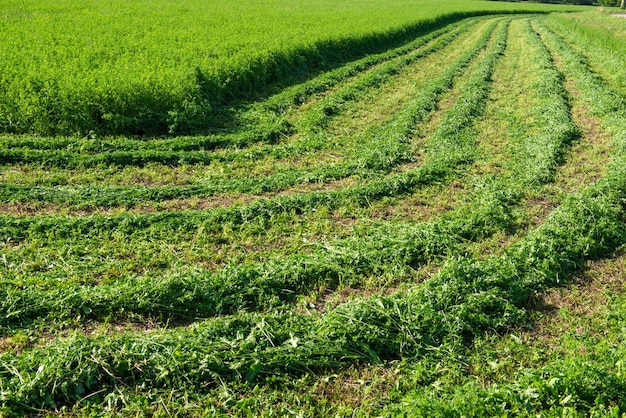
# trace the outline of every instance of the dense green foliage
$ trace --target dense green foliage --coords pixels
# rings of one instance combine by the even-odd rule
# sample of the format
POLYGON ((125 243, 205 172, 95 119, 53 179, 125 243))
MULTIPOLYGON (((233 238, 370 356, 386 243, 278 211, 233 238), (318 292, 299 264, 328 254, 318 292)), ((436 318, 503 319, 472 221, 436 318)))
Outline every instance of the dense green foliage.
POLYGON ((62 134, 112 133, 117 134, 161 134, 200 131, 221 125, 216 109, 223 103, 255 96, 264 86, 289 78, 328 68, 346 60, 381 51, 464 17, 499 11, 550 10, 539 5, 514 6, 463 0, 422 0, 416 3, 400 1, 382 4, 374 1, 350 3, 275 0, 266 4, 188 0, 180 2, 136 1, 92 1, 57 0, 43 4, 34 0, 5 2, 0 28, 3 35, 0 47, 0 131, 12 133, 62 134))

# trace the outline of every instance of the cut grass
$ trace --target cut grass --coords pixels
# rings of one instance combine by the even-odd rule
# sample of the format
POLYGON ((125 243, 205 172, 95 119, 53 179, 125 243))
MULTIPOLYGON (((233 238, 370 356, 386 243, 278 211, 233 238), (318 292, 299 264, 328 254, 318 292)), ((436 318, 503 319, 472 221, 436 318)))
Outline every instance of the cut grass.
MULTIPOLYGON (((258 155, 261 167, 277 160, 300 170, 322 165, 308 155, 291 161, 296 143, 332 155, 334 147, 348 146, 336 161, 350 159, 373 133, 392 139, 382 149, 398 146, 419 160, 392 164, 373 177, 363 174, 313 185, 298 184, 265 192, 259 201, 251 193, 217 193, 212 204, 205 196, 137 201, 134 208, 75 204, 69 200, 48 205, 37 200, 14 203, 1 218, 4 303, 1 309, 0 402, 3 414, 47 413, 59 415, 284 415, 296 411, 304 415, 451 416, 533 415, 618 416, 626 410, 622 364, 614 358, 623 355, 623 282, 616 280, 605 290, 585 286, 584 271, 604 277, 607 264, 618 278, 624 267, 622 260, 605 260, 624 250, 626 180, 624 135, 626 99, 590 69, 589 61, 548 28, 547 21, 534 16, 499 20, 489 43, 484 32, 496 19, 482 20, 421 63, 447 59, 436 99, 424 114, 411 108, 412 97, 426 90, 435 65, 418 77, 419 65, 408 65, 334 114, 321 134, 302 138, 296 129, 277 143, 250 143, 246 150, 215 150, 206 155, 258 155), (336 145, 312 145, 323 138, 337 138, 336 145), (583 135, 570 146, 577 122, 583 135), (33 216, 14 216, 22 204, 33 216), (467 40, 459 58, 451 52, 467 40), (50 216, 36 216, 39 210, 51 210, 50 216), (379 118, 371 128, 363 119, 379 118), (479 53, 481 38, 488 46, 479 53)), ((314 106, 359 78, 353 74, 304 97, 314 106)), ((190 176, 176 179, 177 167, 168 171, 171 181, 193 181, 201 166, 181 166, 190 176)), ((286 112, 295 121, 307 112, 296 104, 268 111, 286 112)), ((117 177, 120 181, 143 170, 129 168, 117 177)), ((82 173, 87 184, 94 181, 96 170, 82 173)), ((73 170, 54 169, 57 180, 73 170)), ((236 169, 226 176, 240 177, 236 169)))

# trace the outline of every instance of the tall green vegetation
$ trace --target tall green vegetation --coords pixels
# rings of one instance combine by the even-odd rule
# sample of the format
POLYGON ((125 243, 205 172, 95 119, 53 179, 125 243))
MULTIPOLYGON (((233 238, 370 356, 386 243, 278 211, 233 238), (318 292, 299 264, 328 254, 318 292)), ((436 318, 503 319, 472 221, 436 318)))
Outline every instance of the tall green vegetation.
POLYGON ((0 78, 3 87, 0 91, 0 131, 12 133, 62 134, 112 133, 117 134, 161 134, 195 131, 207 132, 208 128, 221 125, 215 109, 224 103, 254 97, 264 86, 331 67, 347 60, 378 52, 468 16, 507 10, 550 10, 538 5, 515 6, 459 0, 448 0, 444 8, 439 1, 425 0, 409 5, 399 2, 384 5, 371 1, 348 4, 275 1, 266 5, 251 6, 246 2, 226 2, 187 0, 175 3, 144 1, 129 2, 117 0, 111 2, 62 0, 45 3, 30 0, 6 4, 0 28, 5 35, 0 46, 0 78))

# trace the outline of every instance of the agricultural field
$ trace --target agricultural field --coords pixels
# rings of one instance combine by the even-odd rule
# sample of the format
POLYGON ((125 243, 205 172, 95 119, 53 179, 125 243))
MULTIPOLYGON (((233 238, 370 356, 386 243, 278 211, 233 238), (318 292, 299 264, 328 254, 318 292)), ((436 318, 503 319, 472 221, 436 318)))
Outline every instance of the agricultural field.
POLYGON ((464 0, 371 2, 273 1, 255 3, 145 0, 135 2, 58 0, 45 4, 27 0, 3 4, 0 19, 4 39, 0 40, 0 330, 0 416, 469 416, 624 417, 626 408, 626 22, 596 8, 464 0))

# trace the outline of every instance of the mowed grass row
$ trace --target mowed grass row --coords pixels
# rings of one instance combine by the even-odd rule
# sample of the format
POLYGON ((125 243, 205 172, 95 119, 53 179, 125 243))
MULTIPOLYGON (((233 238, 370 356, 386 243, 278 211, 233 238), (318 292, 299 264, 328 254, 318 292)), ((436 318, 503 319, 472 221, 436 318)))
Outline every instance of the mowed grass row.
POLYGON ((573 78, 585 104, 593 116, 601 118, 604 128, 612 134, 614 139, 611 150, 612 158, 609 168, 614 173, 615 181, 619 181, 618 177, 624 173, 625 167, 623 156, 625 151, 624 144, 626 138, 624 110, 626 106, 626 99, 624 94, 613 89, 607 81, 592 70, 586 57, 566 42, 547 26, 548 22, 543 20, 536 23, 536 27, 551 48, 560 56, 569 75, 573 78))
MULTIPOLYGON (((389 144, 390 139, 384 135, 389 135, 393 141, 397 141, 400 147, 404 147, 413 125, 423 118, 434 105, 433 100, 445 90, 446 86, 451 80, 459 69, 466 65, 468 61, 481 49, 483 44, 487 41, 489 33, 485 33, 478 44, 461 57, 439 79, 427 84, 424 94, 420 94, 414 98, 414 102, 396 116, 392 118, 385 131, 376 133, 381 137, 380 141, 389 144)), ((78 203, 98 203, 105 205, 113 205, 117 201, 122 204, 131 204, 148 198, 152 195, 154 200, 162 200, 166 198, 186 197, 202 195, 202 191, 215 193, 219 186, 210 187, 204 186, 192 186, 176 188, 144 188, 130 189, 129 197, 125 197, 124 190, 119 188, 105 189, 99 192, 96 188, 86 190, 82 202, 78 194, 78 203), (90 201, 89 194, 97 194, 90 201), (98 201, 98 193, 102 195, 98 201)), ((372 193, 384 193, 385 184, 396 184, 400 191, 403 183, 419 181, 419 177, 429 177, 428 172, 440 170, 435 166, 420 170, 424 173, 411 172, 398 176, 393 176, 381 182, 375 182, 357 189, 339 192, 321 193, 316 193, 306 196, 288 196, 276 199, 276 202, 254 202, 251 207, 283 207, 287 210, 298 207, 302 208, 308 206, 301 204, 307 200, 316 201, 333 199, 340 196, 360 196, 365 192, 364 199, 376 199, 372 193)), ((371 165, 386 165, 389 149, 374 150, 361 150, 362 154, 369 155, 371 165)), ((48 188, 41 190, 42 200, 46 200, 46 195, 53 199, 56 194, 63 196, 63 189, 48 188)), ((244 218, 251 217, 245 213, 250 211, 245 208, 226 209, 226 213, 233 210, 242 212, 244 218)), ((19 189, 19 186, 6 185, 6 189, 19 189)), ((327 168, 332 175, 333 168, 327 168)), ((7 196, 8 201, 14 200, 7 196)))
MULTIPOLYGON (((298 169, 291 167, 292 163, 279 161, 293 159, 292 155, 298 155, 298 165, 306 165, 320 162, 320 152, 333 143, 334 153, 345 147, 345 139, 338 141, 336 137, 330 138, 317 136, 313 138, 307 138, 297 144, 272 146, 240 152, 230 153, 230 157, 223 154, 206 154, 215 159, 210 168, 202 170, 198 167, 183 166, 181 175, 175 175, 176 171, 169 167, 161 168, 172 175, 162 179, 154 173, 163 165, 154 165, 134 171, 125 169, 118 181, 127 184, 137 176, 141 179, 149 178, 148 183, 155 180, 159 183, 167 182, 167 178, 173 179, 177 182, 187 183, 196 181, 200 184, 169 191, 147 190, 148 195, 156 193, 155 198, 162 192, 165 197, 209 195, 218 190, 253 190, 260 192, 280 188, 299 181, 313 182, 347 175, 353 172, 365 174, 377 169, 386 169, 405 154, 381 152, 380 156, 376 156, 381 144, 372 144, 373 152, 362 152, 350 161, 333 168, 321 168, 314 172, 310 169, 298 169), (267 173, 254 175, 263 179, 255 180, 249 178, 252 170, 258 172, 269 168, 280 171, 267 179, 267 173), (265 155, 264 162, 258 162, 268 151, 272 155, 265 155), (198 173, 193 177, 189 176, 189 172, 198 173), (249 179, 243 181, 237 177, 245 177, 249 179), (232 164, 231 157, 235 158, 236 164, 232 164), (281 167, 281 163, 285 167, 280 170, 275 166, 281 167), (211 176, 203 174, 208 170, 211 176), (210 182, 216 186, 206 186, 210 182)), ((18 169, 6 168, 4 177, 7 184, 19 178, 29 177, 29 182, 75 182, 77 178, 85 178, 90 182, 103 183, 112 177, 108 175, 99 180, 102 171, 100 167, 89 170, 93 175, 84 175, 84 170, 63 171, 52 168, 52 174, 48 177, 47 171, 34 166, 22 166, 18 169), (31 174, 24 176, 20 173, 25 169, 31 174)), ((99 194, 98 189, 103 189, 106 195, 122 194, 122 201, 132 204, 133 200, 141 201, 139 189, 109 189, 100 185, 83 191, 82 195, 99 194), (136 198, 125 198, 129 193, 136 198)), ((380 137, 384 132, 375 129, 369 132, 348 138, 352 142, 359 142, 376 140, 380 143, 380 137)), ((37 188, 30 195, 52 196, 51 189, 37 188)), ((9 201, 24 199, 24 194, 21 199, 17 190, 15 198, 8 198, 9 201)), ((58 191, 61 195, 75 192, 71 189, 58 191)), ((103 172, 118 174, 111 166, 103 172)), ((100 203, 107 204, 106 196, 100 203)), ((382 128, 388 132, 392 127, 382 128)), ((81 194, 81 189, 74 194, 81 194)))
MULTIPOLYGON (((199 270, 181 274, 147 275, 128 281, 58 289, 53 276, 28 286, 18 276, 8 290, 14 297, 7 309, 5 333, 13 327, 48 328, 57 314, 72 327, 93 320, 127 320, 121 304, 128 303, 130 315, 139 314, 138 320, 177 318, 198 323, 178 329, 87 337, 80 334, 0 357, 0 397, 5 413, 18 415, 32 408, 54 409, 64 404, 81 412, 82 405, 112 405, 113 410, 172 386, 183 393, 205 394, 243 381, 263 388, 313 372, 325 376, 356 363, 390 365, 389 361, 419 359, 432 353, 464 346, 494 330, 503 333, 528 321, 528 303, 538 291, 565 283, 588 260, 608 255, 625 243, 623 198, 626 194, 623 122, 619 117, 624 100, 561 43, 559 60, 571 53, 566 76, 576 78, 583 96, 606 95, 594 111, 615 134, 615 153, 605 179, 565 199, 540 227, 526 235, 516 229, 521 225, 517 207, 528 187, 522 167, 524 140, 509 144, 514 176, 496 174, 494 179, 479 179, 481 133, 475 123, 483 113, 490 93, 492 76, 506 48, 507 23, 499 26, 489 49, 473 64, 451 108, 436 115, 436 128, 425 142, 424 163, 408 172, 393 174, 378 183, 407 178, 429 168, 441 174, 435 181, 473 174, 478 185, 467 204, 425 224, 380 223, 373 230, 365 223, 357 236, 330 241, 284 261, 277 255, 261 262, 228 267, 213 274, 199 270), (299 297, 325 289, 331 291, 344 286, 360 286, 369 275, 410 279, 414 267, 447 259, 443 268, 422 283, 408 284, 390 296, 355 299, 318 313, 292 309, 299 297), (470 256, 472 243, 500 232, 519 233, 519 237, 492 256, 470 256), (159 305, 146 312, 135 296, 138 284, 159 305), (187 301, 202 300, 205 312, 174 311, 187 301), (120 400, 124 391, 134 392, 134 401, 120 400), (225 316, 197 322, 197 317, 217 314, 225 316), (220 292, 222 300, 201 298, 220 292), (170 300, 159 299, 162 291, 170 300)), ((543 39, 553 53, 559 39, 534 22, 541 40, 525 21, 514 22, 514 35, 521 35, 526 53, 539 75, 525 94, 535 96, 523 138, 532 146, 537 139, 552 141, 531 159, 542 168, 531 171, 538 184, 551 181, 572 137, 572 126, 561 74, 554 69, 554 59, 545 50, 543 39), (546 121, 560 128, 550 137, 541 129, 546 121), (554 100, 554 107, 541 107, 554 100)), ((138 240, 167 239, 170 218, 181 234, 202 222, 201 212, 113 217, 50 217, 38 226, 33 218, 5 217, 5 249, 17 249, 30 243, 35 252, 39 242, 51 250, 81 233, 97 242, 111 234, 138 240)), ((526 403, 538 411, 560 403, 568 393, 573 410, 584 415, 594 406, 587 399, 590 388, 584 383, 539 392, 546 404, 526 403)), ((203 230, 213 231, 229 224, 233 230, 250 228, 250 218, 262 229, 278 215, 310 216, 311 210, 296 214, 293 208, 249 217, 236 217, 206 223, 203 230)), ((392 411, 404 413, 447 410, 443 402, 429 402, 432 391, 415 391, 392 411)), ((615 389, 597 402, 615 406, 624 385, 616 373, 608 377, 615 389)), ((514 406, 529 401, 510 387, 510 392, 492 389, 479 392, 504 398, 514 406)), ((446 393, 447 399, 465 395, 467 410, 476 406, 475 398, 463 390, 446 393)), ((68 254, 68 271, 89 253, 68 254)), ((503 406, 489 398, 480 411, 499 411, 503 406)), ((348 198, 334 208, 355 208, 348 198)), ((315 210, 326 210, 334 206, 321 203, 315 210)), ((407 187, 403 193, 411 193, 420 185, 407 187)), ((365 198, 357 207, 371 205, 365 198)))
POLYGON ((574 48, 586 58, 591 69, 602 77, 612 89, 626 95, 626 77, 623 64, 626 54, 626 48, 624 44, 624 26, 623 21, 607 14, 587 12, 579 14, 556 14, 544 22, 552 31, 556 32, 574 48), (605 50, 610 50, 611 54, 604 54, 605 50))
MULTIPOLYGON (((332 364, 336 365, 344 361, 352 361, 359 359, 370 361, 382 358, 393 357, 412 350, 420 350, 421 344, 432 345, 444 338, 447 329, 454 334, 462 338, 468 338, 464 333, 480 332, 481 326, 494 327, 494 319, 498 327, 502 327, 508 321, 516 320, 515 306, 525 301, 536 286, 545 284, 541 281, 537 284, 536 273, 534 263, 529 263, 526 252, 536 253, 535 258, 553 260, 551 252, 556 248, 569 251, 566 258, 574 261, 574 265, 557 263, 557 270, 552 263, 542 263, 547 268, 546 277, 547 283, 559 274, 551 276, 553 270, 568 272, 575 266, 575 260, 583 258, 588 247, 579 248, 567 239, 572 236, 565 237, 555 232, 568 230, 560 224, 572 222, 580 227, 579 232, 583 237, 589 233, 587 224, 578 224, 583 219, 588 219, 576 210, 577 206, 571 203, 561 208, 560 217, 555 214, 548 226, 544 226, 543 233, 538 233, 513 247, 505 257, 498 257, 481 264, 475 265, 469 270, 479 274, 469 275, 476 281, 468 283, 465 278, 471 265, 464 262, 457 264, 453 264, 441 273, 439 283, 436 279, 432 279, 406 295, 376 302, 354 302, 354 307, 358 321, 348 321, 348 327, 345 320, 351 318, 349 304, 338 308, 336 312, 329 313, 321 316, 320 328, 311 327, 312 318, 306 317, 301 320, 289 313, 286 318, 280 316, 273 322, 269 316, 265 316, 263 321, 269 329, 271 337, 265 341, 261 341, 257 338, 250 338, 257 325, 251 326, 252 322, 244 320, 237 323, 239 331, 248 335, 247 343, 253 342, 256 348, 254 363, 240 361, 246 357, 238 357, 239 364, 247 371, 245 376, 248 380, 252 380, 267 373, 285 372, 292 373, 298 373, 305 369, 316 368, 324 368, 332 364), (461 323, 465 323, 464 327, 449 327, 434 326, 428 331, 417 332, 406 329, 408 323, 422 326, 429 321, 424 322, 420 312, 427 312, 430 319, 436 325, 440 320, 448 324, 451 318, 447 317, 436 319, 441 315, 449 314, 454 318, 454 311, 461 319, 461 323), (466 315, 462 309, 460 316, 456 308, 460 307, 457 301, 469 292, 473 296, 466 302, 470 307, 481 306, 489 307, 490 314, 495 314, 491 320, 487 317, 473 316, 471 308, 466 315), (506 273, 502 276, 501 267, 504 265, 508 266, 508 270, 513 269, 515 277, 524 277, 523 273, 528 265, 533 265, 532 276, 533 280, 529 280, 526 284, 520 283, 510 283, 504 280, 506 273), (287 362, 283 361, 280 366, 270 360, 278 352, 284 360, 284 351, 293 348, 290 357, 291 361, 287 362), (385 303, 390 304, 395 308, 391 312, 397 312, 401 316, 390 323, 388 315, 385 311, 385 303), (446 300, 451 297, 455 298, 455 310, 451 313, 446 309, 441 309, 440 303, 447 304, 446 300), (431 293, 436 289, 442 289, 441 283, 445 283, 444 295, 439 298, 432 299, 431 293), (289 338, 283 336, 278 328, 278 323, 285 327, 285 320, 290 331, 289 338), (402 316, 408 309, 410 314, 417 315, 418 320, 407 321, 402 316), (382 336, 376 332, 376 324, 385 323, 385 332, 382 336), (548 245, 541 250, 537 248, 538 243, 544 244, 556 241, 558 245, 548 245), (389 345, 390 333, 403 337, 398 340, 392 337, 393 344, 389 345), (455 287, 450 288, 456 277, 464 277, 455 287), (415 340, 402 341, 407 336, 422 336, 415 340), (501 311, 493 312, 494 302, 500 306, 501 311), (315 341, 315 344, 300 344, 301 341, 315 341), (319 331, 325 330, 331 330, 328 336, 319 331), (484 279, 491 276, 500 278, 495 280, 484 279), (393 323, 401 327, 394 331, 393 323), (336 337, 341 335, 351 337, 347 339, 336 337), (415 296, 417 300, 410 300, 409 295, 415 296), (369 320, 363 322, 363 315, 367 316, 369 320), (340 349, 342 354, 340 359, 337 354, 340 349), (264 350, 259 351, 259 347, 268 347, 264 350), (360 329, 364 324, 368 324, 364 329, 360 329), (502 316, 503 311, 510 314, 502 316), (299 351, 306 351, 306 356, 299 351), (488 291, 486 295, 482 295, 484 291, 488 291), (334 315, 340 315, 334 320, 334 315), (338 331, 332 328, 340 327, 338 331), (566 240, 563 244, 560 240, 566 240), (495 284, 501 283, 501 287, 495 284), (544 252, 548 253, 547 258, 544 252), (546 239, 550 237, 552 241, 546 239)), ((460 100, 458 106, 450 110, 447 114, 450 119, 444 118, 437 132, 445 132, 446 136, 434 134, 434 138, 442 141, 448 140, 449 126, 455 126, 455 132, 462 132, 470 127, 456 125, 458 116, 468 114, 471 105, 476 105, 476 101, 460 100)), ((94 385, 101 384, 102 377, 95 378, 84 375, 80 379, 81 385, 67 385, 63 387, 71 389, 61 389, 57 392, 67 401, 71 401, 73 396, 82 396, 86 388, 92 390, 90 383, 94 385)), ((219 373, 222 378, 227 378, 234 371, 235 377, 241 375, 237 367, 233 369, 228 362, 220 359, 220 350, 210 346, 213 360, 223 365, 213 370, 210 362, 201 362, 208 368, 206 374, 219 373), (232 370, 226 374, 226 370, 232 370)), ((481 67, 479 64, 476 74, 477 81, 488 82, 489 73, 493 68, 496 57, 504 51, 504 43, 499 43, 500 51, 485 57, 485 73, 480 73, 481 67)), ((152 379, 150 384, 159 386, 158 378, 150 376, 146 371, 152 369, 152 364, 148 361, 143 363, 139 369, 141 373, 136 376, 132 366, 125 369, 134 377, 125 377, 136 383, 136 379, 152 379)), ((591 199, 588 207, 596 208, 599 216, 593 219, 601 218, 614 219, 616 207, 609 202, 600 201, 595 207, 591 199)), ((436 150, 442 146, 434 140, 430 149, 433 156, 433 161, 442 161, 456 163, 462 161, 459 156, 437 154, 436 150)), ((486 98, 486 94, 479 84, 469 81, 467 91, 477 97, 482 97, 486 98)), ((470 142, 471 136, 465 132, 465 136, 459 137, 463 151, 467 151, 471 145, 462 141, 470 142)), ((213 331, 212 341, 217 336, 224 338, 221 324, 216 328, 210 327, 213 331)), ((133 341, 133 347, 138 349, 144 356, 147 352, 141 348, 137 341, 133 341)), ((29 384, 24 382, 22 393, 26 394, 28 401, 32 401, 25 389, 29 384)), ((193 383, 194 376, 190 374, 186 376, 187 384, 193 383)), ((229 342, 229 353, 238 346, 229 342)), ((116 378, 125 379, 116 367, 116 378)), ((80 340, 73 340, 75 348, 81 346, 80 340)), ((228 321, 237 320, 241 314, 228 318, 228 321)), ((115 362, 108 359, 105 364, 112 367, 115 362)), ((129 361, 128 350, 121 350, 126 354, 124 358, 129 361)), ((460 97, 467 99, 473 97, 468 94, 460 97)), ((184 346, 176 347, 179 352, 184 346)), ((610 221, 609 225, 613 227, 615 223, 610 221)), ((201 374, 199 367, 195 374, 201 374)), ((230 328, 232 322, 225 325, 230 328)), ((593 194, 588 199, 596 198, 593 194)), ((615 237, 610 242, 614 245, 615 237)), ((49 396, 54 396, 55 389, 49 396)), ((89 352, 94 352, 90 346, 89 352)), ((210 323, 214 325, 221 322, 210 323)), ((191 341, 197 341, 196 337, 191 341)), ((85 368, 86 373, 90 372, 85 368)), ((207 379, 203 374, 202 378, 207 379)))
MULTIPOLYGON (((278 158, 284 159, 293 154, 301 155, 306 152, 315 151, 315 159, 319 158, 319 150, 338 141, 320 137, 317 137, 313 140, 307 139, 303 145, 269 146, 259 150, 231 153, 227 155, 212 155, 216 160, 209 170, 213 173, 228 172, 230 177, 240 176, 245 172, 249 177, 250 169, 257 169, 270 164, 274 165, 279 161, 273 161, 278 158), (267 152, 271 152, 267 164, 260 164, 259 161, 267 152), (231 157, 240 162, 234 165, 241 167, 233 173, 231 157), (241 164, 246 161, 245 165, 241 164)), ((36 167, 24 166, 15 170, 10 167, 5 170, 5 182, 10 183, 15 181, 19 178, 27 177, 32 182, 58 183, 59 181, 68 182, 74 182, 73 177, 85 178, 92 184, 97 177, 96 183, 102 183, 111 180, 112 175, 105 175, 103 179, 99 179, 103 172, 118 175, 117 171, 112 166, 104 170, 100 167, 90 170, 95 174, 91 176, 84 174, 85 170, 62 171, 52 168, 53 175, 48 174, 48 170, 43 170, 36 167), (30 174, 24 177, 21 173, 26 169, 30 174)), ((134 181, 135 176, 153 179, 158 178, 157 183, 167 183, 167 178, 173 179, 177 182, 189 183, 194 181, 194 177, 189 178, 189 172, 197 173, 196 178, 200 175, 201 183, 205 184, 210 180, 215 183, 219 179, 208 179, 201 167, 184 166, 181 174, 169 166, 152 165, 146 168, 135 171, 125 169, 119 176, 119 181, 127 184, 134 181), (155 174, 156 170, 172 172, 169 177, 162 177, 155 174)), ((218 181, 223 184, 209 187, 208 194, 211 189, 231 189, 239 183, 240 188, 263 190, 287 182, 293 182, 296 177, 304 177, 307 181, 306 173, 290 171, 279 174, 270 179, 261 180, 255 187, 255 182, 251 180, 247 181, 248 185, 242 185, 240 181, 227 181, 218 181)), ((176 195, 185 196, 203 191, 207 193, 207 186, 198 185, 171 192, 166 191, 165 195, 176 195)), ((109 194, 118 192, 125 195, 128 190, 111 190, 109 194)), ((346 167, 338 167, 333 171, 346 172, 346 167)), ((324 175, 319 173, 312 173, 313 179, 324 175)), ((366 156, 357 159, 353 164, 359 164, 366 156)), ((44 188, 39 192, 43 195, 49 195, 44 188)), ((102 186, 92 188, 95 194, 102 186)), ((366 135, 364 139, 376 135, 375 131, 370 135, 366 135)), ((84 194, 89 194, 90 190, 86 190, 84 194)), ((376 165, 376 161, 372 161, 372 165, 376 165)), ((382 160, 378 165, 385 164, 382 160)), ((154 180, 142 180, 141 182, 150 181, 154 180)), ((148 194, 155 192, 148 190, 148 194)), ((64 194, 63 190, 58 192, 64 194)), ((369 164, 366 160, 364 163, 369 164)), ((329 177, 328 173, 325 177, 329 177)))
MULTIPOLYGON (((117 281, 86 286, 68 282, 67 270, 80 267, 80 260, 64 259, 64 268, 50 273, 31 273, 26 277, 32 284, 28 285, 18 278, 11 280, 11 273, 6 274, 6 279, 1 286, 6 294, 0 306, 3 316, 0 320, 0 325, 8 328, 27 327, 35 320, 41 325, 54 324, 53 328, 67 321, 88 321, 141 316, 165 322, 229 314, 239 311, 263 311, 284 307, 297 301, 298 297, 321 291, 332 291, 340 287, 362 285, 368 277, 375 275, 401 276, 403 269, 415 269, 427 262, 456 254, 463 254, 468 244, 484 239, 494 233, 514 229, 516 219, 507 206, 517 197, 499 190, 499 185, 495 183, 485 187, 473 196, 472 202, 450 213, 438 221, 414 226, 407 224, 371 226, 365 233, 315 246, 308 254, 275 255, 266 262, 230 266, 213 273, 196 269, 190 271, 180 267, 173 272, 156 272, 137 277, 124 277, 117 281)), ((15 262, 12 253, 6 262, 15 262)))
MULTIPOLYGON (((437 156, 434 151, 432 161, 411 171, 393 175, 382 180, 351 189, 334 192, 316 193, 280 197, 271 201, 265 200, 255 202, 246 207, 225 208, 214 211, 217 221, 236 222, 252 219, 259 215, 268 216, 278 210, 305 209, 316 202, 331 201, 338 197, 355 197, 362 200, 375 200, 377 195, 381 197, 386 193, 395 193, 420 182, 421 177, 427 179, 438 173, 445 172, 456 164, 463 163, 468 157, 451 158, 449 154, 437 156)), ((486 90, 484 86, 489 75, 483 71, 474 77, 475 83, 468 87, 462 105, 452 110, 431 141, 435 144, 444 140, 451 131, 455 136, 457 130, 460 138, 471 137, 472 132, 469 128, 463 131, 464 124, 470 122, 472 114, 480 111, 486 90)), ((93 228, 97 231, 97 225, 101 223, 109 228, 117 224, 125 224, 124 217, 106 219, 94 217, 82 220, 78 219, 74 220, 69 219, 69 225, 76 221, 78 226, 85 221, 88 229, 93 228)), ((15 224, 24 226, 37 224, 44 225, 54 223, 45 221, 45 217, 39 220, 25 218, 21 220, 16 217, 15 224)), ((177 214, 148 215, 143 221, 141 216, 131 223, 144 223, 151 218, 177 218, 177 214)), ((453 149, 457 146, 471 146, 471 142, 467 138, 465 143, 451 144, 453 149)), ((208 219, 214 216, 203 213, 196 216, 203 216, 208 219)), ((181 220, 190 215, 192 219, 194 214, 181 214, 181 220)), ((23 235, 18 234, 14 236, 7 236, 19 239, 23 235)), ((489 66, 483 64, 483 68, 488 70, 489 66)), ((457 155, 463 154, 462 149, 457 155)), ((63 226, 59 231, 65 230, 63 226)))
POLYGON ((530 87, 534 90, 537 103, 533 109, 534 129, 526 140, 521 143, 519 149, 514 152, 520 154, 516 156, 519 165, 515 172, 523 176, 522 181, 526 183, 545 183, 553 180, 558 164, 562 162, 567 146, 579 136, 579 129, 573 122, 562 75, 555 66, 550 54, 537 35, 531 32, 530 21, 527 21, 525 29, 530 40, 530 46, 536 49, 538 57, 531 65, 531 71, 535 72, 537 82, 530 87))

